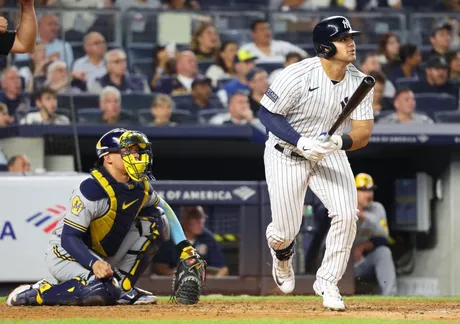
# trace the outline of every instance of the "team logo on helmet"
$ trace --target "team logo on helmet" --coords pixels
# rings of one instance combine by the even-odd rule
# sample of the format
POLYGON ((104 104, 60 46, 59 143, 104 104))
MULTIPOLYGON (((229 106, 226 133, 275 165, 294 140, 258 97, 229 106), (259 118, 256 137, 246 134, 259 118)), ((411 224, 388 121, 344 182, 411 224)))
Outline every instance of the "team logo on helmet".
POLYGON ((344 28, 347 29, 351 29, 351 26, 348 20, 347 19, 343 19, 342 23, 344 28))

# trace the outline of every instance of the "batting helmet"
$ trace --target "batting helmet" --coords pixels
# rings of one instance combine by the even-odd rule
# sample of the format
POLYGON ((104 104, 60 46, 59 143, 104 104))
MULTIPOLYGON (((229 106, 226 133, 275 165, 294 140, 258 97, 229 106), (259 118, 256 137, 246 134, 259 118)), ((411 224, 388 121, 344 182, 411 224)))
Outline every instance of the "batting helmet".
POLYGON ((373 178, 368 174, 364 173, 360 173, 356 175, 355 180, 356 187, 357 189, 366 190, 374 190, 378 187, 375 186, 373 178))
POLYGON ((316 53, 319 57, 330 58, 335 55, 336 51, 336 46, 331 42, 334 40, 342 37, 348 35, 354 34, 356 35, 362 33, 359 31, 353 30, 350 23, 346 17, 340 16, 331 16, 320 21, 315 27, 313 31, 313 41, 316 53))

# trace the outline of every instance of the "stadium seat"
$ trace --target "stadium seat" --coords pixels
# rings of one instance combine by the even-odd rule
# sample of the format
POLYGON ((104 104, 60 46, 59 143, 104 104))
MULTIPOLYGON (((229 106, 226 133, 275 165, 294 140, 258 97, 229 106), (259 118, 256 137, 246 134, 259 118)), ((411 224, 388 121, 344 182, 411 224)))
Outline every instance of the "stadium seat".
POLYGON ((198 69, 200 73, 204 75, 209 67, 213 64, 214 64, 214 60, 200 60, 202 61, 198 61, 198 69))
POLYGON ((396 89, 407 88, 412 89, 412 87, 413 85, 418 83, 419 81, 418 79, 410 78, 397 78, 399 79, 396 79, 394 86, 395 84, 396 89))
POLYGON ((94 107, 99 107, 99 95, 96 94, 84 93, 81 94, 75 94, 71 95, 67 94, 60 94, 57 96, 58 104, 58 108, 62 108, 71 109, 71 99, 73 102, 75 109, 87 108, 94 107))
POLYGON ((436 112, 434 113, 435 121, 438 123, 460 123, 460 111, 439 111, 441 112, 436 112))
POLYGON ((270 75, 273 71, 284 67, 283 63, 273 62, 262 62, 256 64, 258 68, 260 68, 264 70, 270 75))
POLYGON ((135 111, 137 110, 151 107, 152 102, 154 97, 154 93, 123 93, 122 96, 121 103, 122 107, 126 110, 135 111))
POLYGON ((175 104, 175 107, 178 109, 188 110, 189 105, 192 101, 192 96, 189 94, 182 94, 180 95, 172 95, 171 98, 175 104))
POLYGON ((458 100, 453 96, 448 94, 442 93, 415 93, 416 106, 416 110, 426 114, 434 120, 434 113, 441 111, 454 111, 458 109, 458 100))
POLYGON ((225 109, 206 109, 197 112, 198 118, 198 120, 200 124, 204 124, 208 123, 211 118, 215 115, 221 113, 225 113, 228 111, 225 109))
POLYGON ((251 35, 250 37, 251 32, 250 29, 230 29, 228 30, 224 30, 220 31, 220 37, 222 41, 233 41, 240 45, 247 43, 252 42, 251 35))
MULTIPOLYGON (((180 124, 186 124, 191 122, 192 120, 191 112, 186 110, 178 109, 173 109, 171 117, 171 121, 180 124)), ((148 109, 142 109, 138 110, 138 116, 139 122, 143 125, 150 125, 152 122, 153 118, 152 117, 151 110, 150 108, 148 109)))
MULTIPOLYGON (((83 122, 87 124, 91 124, 92 122, 96 120, 102 115, 102 111, 98 108, 83 108, 77 111, 78 122, 83 122)), ((123 110, 120 112, 120 116, 127 117, 125 118, 135 119, 135 117, 134 113, 130 111, 123 110)))

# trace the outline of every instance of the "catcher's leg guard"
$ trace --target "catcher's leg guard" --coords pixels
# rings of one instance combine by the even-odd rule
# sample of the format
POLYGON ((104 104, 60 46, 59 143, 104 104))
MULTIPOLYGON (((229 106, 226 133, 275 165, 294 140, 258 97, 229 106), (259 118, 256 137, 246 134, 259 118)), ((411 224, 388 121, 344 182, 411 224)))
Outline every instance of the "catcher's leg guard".
POLYGON ((8 298, 7 303, 10 306, 16 306, 23 305, 32 306, 47 305, 51 306, 56 305, 95 306, 114 305, 120 296, 121 292, 118 282, 114 279, 100 279, 92 278, 88 282, 77 277, 77 278, 69 280, 60 284, 52 285, 44 280, 36 290, 31 285, 19 287, 12 292, 8 298))

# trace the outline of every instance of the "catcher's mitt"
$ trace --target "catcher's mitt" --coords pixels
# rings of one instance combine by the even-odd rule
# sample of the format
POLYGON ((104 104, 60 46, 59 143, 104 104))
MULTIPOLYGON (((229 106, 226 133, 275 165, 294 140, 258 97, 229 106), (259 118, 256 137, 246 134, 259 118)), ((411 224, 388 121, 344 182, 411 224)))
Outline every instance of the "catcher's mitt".
POLYGON ((180 261, 176 271, 173 277, 173 281, 172 285, 173 291, 173 299, 182 304, 197 304, 199 300, 202 283, 206 277, 206 262, 198 255, 194 255, 180 261))

